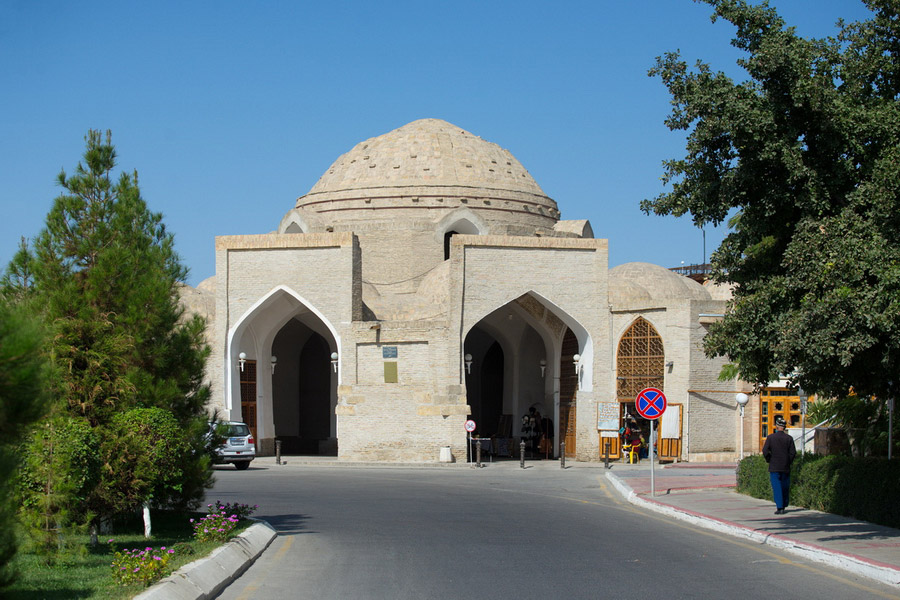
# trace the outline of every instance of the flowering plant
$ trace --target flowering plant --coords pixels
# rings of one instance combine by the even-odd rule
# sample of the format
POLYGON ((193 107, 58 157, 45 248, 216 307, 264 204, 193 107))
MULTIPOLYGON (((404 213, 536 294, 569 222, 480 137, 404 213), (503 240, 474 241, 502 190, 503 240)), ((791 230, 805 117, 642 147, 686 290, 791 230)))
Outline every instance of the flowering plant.
POLYGON ((190 519, 194 529, 195 540, 199 542, 212 541, 224 542, 229 538, 231 533, 239 521, 250 516, 258 507, 257 505, 250 506, 246 504, 232 503, 222 504, 219 500, 215 504, 207 504, 208 514, 198 520, 190 519))
POLYGON ((234 515, 229 515, 224 511, 218 512, 211 512, 198 520, 190 519, 194 529, 194 539, 199 542, 213 541, 224 542, 229 538, 230 534, 240 520, 234 515))
MULTIPOLYGON (((148 547, 141 549, 124 549, 115 552, 111 565, 113 578, 119 585, 128 585, 140 582, 146 586, 160 579, 168 573, 167 565, 175 551, 164 546, 158 550, 148 547)), ((114 540, 110 539, 108 543, 113 544, 114 540)))
POLYGON ((251 506, 247 504, 231 503, 222 504, 218 499, 215 504, 208 504, 207 506, 209 514, 223 512, 236 516, 239 520, 247 518, 251 515, 258 509, 258 505, 251 506))

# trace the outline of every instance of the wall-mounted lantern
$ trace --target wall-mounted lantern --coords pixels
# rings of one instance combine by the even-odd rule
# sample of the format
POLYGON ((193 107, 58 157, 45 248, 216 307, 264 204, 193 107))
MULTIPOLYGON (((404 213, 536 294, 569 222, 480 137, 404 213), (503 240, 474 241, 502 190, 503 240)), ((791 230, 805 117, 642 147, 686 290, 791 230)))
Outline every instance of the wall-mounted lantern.
POLYGON ((246 353, 244 352, 240 352, 238 356, 238 360, 240 371, 243 372, 247 357, 246 353))
POLYGON ((541 377, 543 378, 545 377, 546 367, 547 362, 545 359, 541 359, 540 362, 541 373, 541 377))
POLYGON ((272 355, 271 359, 271 363, 272 373, 274 374, 277 361, 277 357, 274 355, 272 355))
POLYGON ((473 358, 471 354, 468 353, 464 355, 464 357, 465 365, 467 374, 471 374, 471 368, 473 360, 473 358))
POLYGON ((330 356, 331 360, 331 363, 333 367, 333 370, 336 374, 338 367, 338 360, 339 356, 337 352, 332 352, 330 356))
POLYGON ((574 354, 573 357, 573 363, 576 373, 579 373, 580 363, 581 358, 580 354, 574 354))

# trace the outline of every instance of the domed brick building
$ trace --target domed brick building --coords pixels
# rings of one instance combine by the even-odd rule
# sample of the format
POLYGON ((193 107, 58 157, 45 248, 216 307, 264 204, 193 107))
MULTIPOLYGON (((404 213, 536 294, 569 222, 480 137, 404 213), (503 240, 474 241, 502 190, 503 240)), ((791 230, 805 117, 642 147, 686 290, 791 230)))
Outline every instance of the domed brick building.
POLYGON ((514 458, 525 440, 527 456, 553 458, 561 453, 581 461, 602 461, 605 452, 620 457, 617 429, 635 413, 634 395, 646 386, 663 389, 670 405, 659 425, 661 456, 685 460, 733 460, 738 438, 734 385, 716 381, 722 362, 705 358, 700 345, 708 324, 723 314, 728 295, 655 265, 632 263, 608 269, 607 240, 595 238, 587 220, 563 221, 557 205, 510 152, 447 122, 426 118, 360 143, 337 159, 270 234, 217 237, 215 281, 200 286, 216 299, 209 332, 213 352, 207 372, 213 388, 213 404, 225 417, 250 423, 262 453, 270 453, 279 439, 285 453, 336 455, 340 460, 436 462, 449 451, 455 460, 466 460, 468 444, 464 424, 471 418, 485 451, 514 458))

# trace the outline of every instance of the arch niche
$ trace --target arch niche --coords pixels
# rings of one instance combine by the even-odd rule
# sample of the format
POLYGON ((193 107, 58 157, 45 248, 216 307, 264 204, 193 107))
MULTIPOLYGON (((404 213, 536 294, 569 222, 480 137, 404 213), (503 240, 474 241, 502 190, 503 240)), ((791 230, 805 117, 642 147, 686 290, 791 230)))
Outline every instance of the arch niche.
POLYGON ((617 380, 617 395, 620 406, 620 426, 626 419, 635 418, 644 432, 649 437, 649 423, 640 417, 635 408, 635 399, 640 391, 649 387, 663 389, 665 374, 665 357, 663 341, 655 327, 643 317, 637 317, 625 331, 619 341, 616 358, 617 380))
POLYGON ((232 384, 227 404, 233 419, 251 420, 255 415, 243 414, 248 408, 256 410, 257 444, 261 453, 273 452, 275 439, 281 440, 283 453, 323 454, 336 455, 337 445, 335 409, 339 376, 331 366, 331 352, 339 352, 339 339, 333 327, 316 308, 288 288, 280 286, 255 304, 238 322, 232 330, 229 348, 233 357, 243 352, 257 364, 256 398, 255 407, 238 398, 240 388, 232 384))
POLYGON ((526 437, 527 457, 558 457, 560 436, 571 436, 566 445, 566 455, 575 454, 575 404, 578 387, 590 381, 590 368, 592 353, 590 337, 584 328, 556 306, 534 293, 530 292, 495 309, 475 323, 465 335, 462 359, 471 354, 471 366, 463 371, 468 403, 472 409, 471 417, 477 424, 476 434, 482 437, 497 436, 500 453, 514 454, 515 448, 508 448, 514 438, 526 437), (530 436, 531 431, 523 431, 523 419, 533 409, 543 417, 535 436, 530 436), (573 356, 580 353, 583 357, 577 368, 573 365, 573 356), (546 438, 542 451, 540 437, 546 438))

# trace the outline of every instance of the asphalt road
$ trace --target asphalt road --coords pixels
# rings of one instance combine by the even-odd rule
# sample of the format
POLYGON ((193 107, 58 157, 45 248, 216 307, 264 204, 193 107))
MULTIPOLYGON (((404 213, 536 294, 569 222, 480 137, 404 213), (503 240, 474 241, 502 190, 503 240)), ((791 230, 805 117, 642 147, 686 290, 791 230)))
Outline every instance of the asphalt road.
POLYGON ((219 597, 225 600, 260 598, 321 599, 536 599, 625 598, 629 599, 771 597, 825 600, 875 597, 897 598, 896 591, 747 541, 691 527, 653 513, 642 512, 619 497, 605 479, 603 469, 581 468, 560 469, 554 461, 523 470, 512 464, 476 469, 466 467, 405 469, 302 466, 254 467, 240 473, 227 466, 217 471, 217 482, 208 499, 261 505, 256 515, 272 524, 280 534, 257 562, 219 597))

